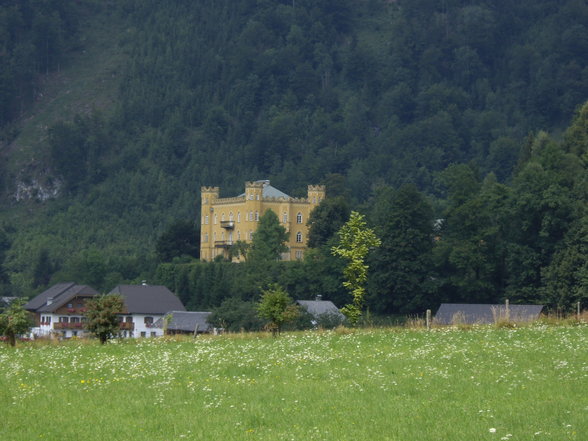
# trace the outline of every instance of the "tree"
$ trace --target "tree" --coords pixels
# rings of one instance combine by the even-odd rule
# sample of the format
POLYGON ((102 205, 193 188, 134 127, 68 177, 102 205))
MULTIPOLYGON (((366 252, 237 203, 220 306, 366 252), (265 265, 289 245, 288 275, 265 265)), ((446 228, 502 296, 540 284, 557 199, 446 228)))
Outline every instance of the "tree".
POLYGON ((28 312, 23 308, 24 300, 18 299, 10 303, 10 304, 0 315, 0 333, 6 337, 7 337, 9 344, 14 347, 16 344, 16 336, 20 334, 25 334, 30 328, 32 324, 31 318, 28 312))
POLYGON ((289 251, 285 243, 288 239, 288 234, 286 230, 280 223, 277 215, 272 210, 268 210, 260 217, 258 227, 256 231, 253 235, 251 246, 248 257, 249 261, 263 262, 264 261, 275 261, 279 260, 282 253, 289 251))
POLYGON ((292 299, 282 287, 276 284, 271 284, 268 289, 262 292, 262 296, 257 308, 259 317, 268 321, 268 327, 274 336, 279 334, 283 324, 287 322, 292 321, 299 315, 299 308, 293 304, 292 299))
POLYGON ((220 328, 233 332, 246 331, 258 331, 262 329, 264 323, 260 320, 255 302, 247 302, 235 297, 231 297, 224 300, 219 307, 213 309, 212 313, 207 321, 214 326, 220 328))
POLYGON ((341 196, 337 197, 324 199, 310 214, 307 224, 309 228, 308 237, 308 247, 315 248, 325 244, 343 225, 349 218, 350 208, 345 198, 341 196))
POLYGON ((193 221, 188 221, 178 220, 171 225, 166 231, 159 236, 156 243, 156 253, 157 257, 160 262, 170 262, 176 257, 187 256, 199 258, 199 232, 193 221))
POLYGON ((87 329, 100 339, 101 344, 105 344, 108 340, 118 334, 119 328, 119 322, 118 315, 123 311, 124 303, 121 296, 112 294, 94 297, 86 302, 86 307, 87 329))
POLYGON ((381 246, 375 250, 370 261, 369 303, 373 311, 381 313, 413 313, 431 306, 431 300, 429 296, 431 292, 433 235, 433 209, 423 194, 413 185, 405 185, 397 190, 386 188, 380 190, 374 200, 371 216, 376 233, 382 240, 381 246))
POLYGON ((365 285, 367 281, 368 270, 369 266, 365 262, 367 256, 371 249, 380 246, 381 242, 372 229, 367 227, 364 216, 353 210, 349 220, 338 232, 339 240, 339 244, 332 247, 331 251, 334 255, 339 256, 348 261, 348 265, 344 268, 343 273, 345 280, 343 284, 350 292, 353 298, 353 302, 343 307, 341 311, 344 313, 352 325, 356 324, 361 316, 365 294, 365 285))

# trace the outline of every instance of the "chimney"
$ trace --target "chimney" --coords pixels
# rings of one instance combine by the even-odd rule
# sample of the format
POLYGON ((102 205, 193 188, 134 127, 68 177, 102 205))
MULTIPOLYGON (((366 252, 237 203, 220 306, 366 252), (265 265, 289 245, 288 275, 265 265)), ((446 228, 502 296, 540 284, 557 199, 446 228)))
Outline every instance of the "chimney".
POLYGON ((317 301, 322 301, 322 295, 317 295, 315 299, 317 301))
POLYGON ((147 286, 147 281, 146 280, 142 280, 142 286, 147 286))

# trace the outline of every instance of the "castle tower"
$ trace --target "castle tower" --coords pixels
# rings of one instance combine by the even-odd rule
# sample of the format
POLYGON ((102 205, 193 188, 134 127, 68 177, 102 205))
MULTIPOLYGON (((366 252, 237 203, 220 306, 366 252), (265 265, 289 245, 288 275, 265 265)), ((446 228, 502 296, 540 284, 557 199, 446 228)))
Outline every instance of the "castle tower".
POLYGON ((319 204, 325 197, 326 193, 326 189, 324 185, 308 185, 308 201, 313 208, 319 204))
POLYGON ((219 187, 209 187, 203 186, 201 189, 201 237, 200 258, 204 260, 210 260, 213 258, 214 242, 213 232, 214 214, 214 204, 219 199, 220 189, 219 187))

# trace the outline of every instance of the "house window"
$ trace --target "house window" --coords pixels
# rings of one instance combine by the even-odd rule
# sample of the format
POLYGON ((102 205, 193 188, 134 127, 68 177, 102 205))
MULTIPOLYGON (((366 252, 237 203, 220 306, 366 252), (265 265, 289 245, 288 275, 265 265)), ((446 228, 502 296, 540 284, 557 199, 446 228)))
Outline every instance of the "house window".
POLYGON ((297 222, 298 224, 302 224, 303 220, 303 217, 301 212, 298 212, 297 217, 297 222))
POLYGON ((143 330, 140 334, 141 337, 146 337, 146 332, 144 331, 143 330))
POLYGON ((145 316, 147 317, 144 317, 144 324, 148 327, 150 327, 153 323, 153 317, 149 316, 145 316))
POLYGON ((72 331, 72 337, 77 337, 78 335, 78 331, 72 331))
POLYGON ((68 323, 69 321, 69 317, 65 316, 60 316, 59 318, 59 322, 64 323, 68 323))
POLYGON ((127 316, 125 319, 126 323, 132 323, 132 318, 131 316, 127 316))
POLYGON ((299 231, 296 235, 296 242, 298 243, 302 243, 303 239, 301 231, 300 233, 299 231))
POLYGON ((284 212, 283 215, 283 223, 287 223, 288 221, 288 217, 287 213, 284 212))
POLYGON ((70 321, 72 322, 70 323, 80 323, 80 318, 78 317, 71 317, 70 321))
POLYGON ((151 332, 151 337, 156 337, 157 336, 156 332, 151 331, 153 332, 151 332))
POLYGON ((73 304, 72 303, 68 303, 67 306, 67 308, 71 309, 72 307, 73 309, 73 304))

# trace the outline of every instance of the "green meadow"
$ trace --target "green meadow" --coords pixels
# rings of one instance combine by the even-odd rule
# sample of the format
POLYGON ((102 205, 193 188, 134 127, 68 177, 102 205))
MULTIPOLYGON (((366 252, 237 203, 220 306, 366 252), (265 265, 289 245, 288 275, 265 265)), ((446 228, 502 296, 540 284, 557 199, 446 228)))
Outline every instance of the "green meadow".
POLYGON ((71 341, 54 344, 22 343, 16 348, 0 347, 0 437, 1 441, 68 440, 338 440, 459 441, 494 440, 588 440, 588 326, 533 325, 517 329, 482 327, 463 330, 452 328, 427 330, 393 329, 347 330, 285 334, 275 339, 263 334, 228 335, 193 339, 148 339, 112 342, 103 346, 91 341, 71 341))

